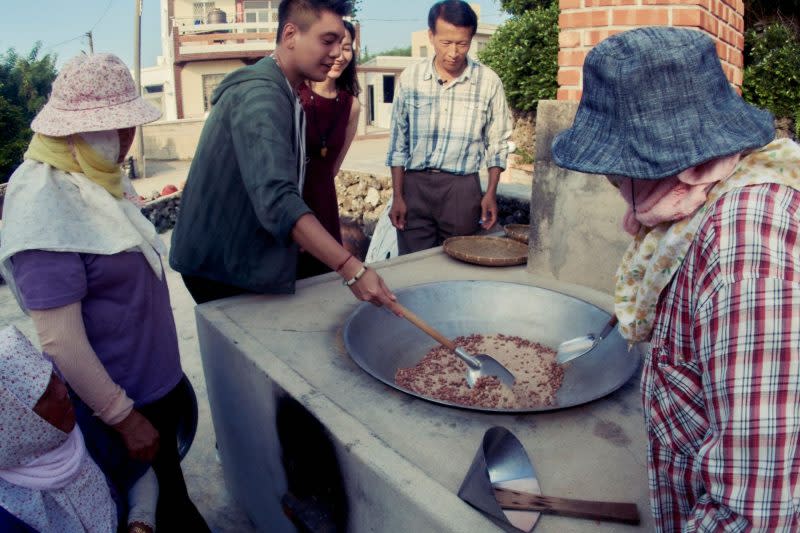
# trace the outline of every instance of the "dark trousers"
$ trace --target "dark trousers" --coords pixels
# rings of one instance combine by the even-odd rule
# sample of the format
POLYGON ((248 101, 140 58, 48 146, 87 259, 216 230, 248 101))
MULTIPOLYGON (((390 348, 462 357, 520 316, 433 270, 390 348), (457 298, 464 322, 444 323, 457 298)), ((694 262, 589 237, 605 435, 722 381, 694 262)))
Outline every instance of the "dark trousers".
POLYGON ((201 277, 186 275, 181 275, 186 287, 196 304, 200 304, 237 295, 251 293, 248 290, 201 277))
POLYGON ((157 532, 210 532, 206 522, 189 497, 182 471, 177 446, 178 423, 182 415, 179 408, 186 403, 178 396, 186 391, 177 387, 162 398, 138 409, 160 433, 160 447, 152 466, 159 482, 159 498, 156 512, 157 532))
MULTIPOLYGON (((160 439, 159 451, 151 465, 158 479, 159 493, 156 511, 156 530, 165 533, 190 531, 195 532, 210 532, 207 524, 189 497, 181 469, 177 446, 178 421, 181 417, 180 406, 184 404, 179 396, 186 391, 180 387, 176 387, 165 396, 137 409, 141 414, 146 417, 159 433, 160 439)), ((70 389, 70 396, 74 406, 77 420, 85 439, 87 450, 109 480, 114 498, 121 510, 121 520, 127 515, 127 492, 148 466, 128 458, 127 451, 119 434, 112 428, 104 424, 78 396, 70 389)))
POLYGON ((444 172, 426 171, 410 171, 405 174, 403 181, 403 197, 407 208, 405 230, 397 230, 398 252, 402 255, 439 246, 450 236, 472 235, 480 229, 481 201, 482 193, 478 174, 457 175, 444 172))

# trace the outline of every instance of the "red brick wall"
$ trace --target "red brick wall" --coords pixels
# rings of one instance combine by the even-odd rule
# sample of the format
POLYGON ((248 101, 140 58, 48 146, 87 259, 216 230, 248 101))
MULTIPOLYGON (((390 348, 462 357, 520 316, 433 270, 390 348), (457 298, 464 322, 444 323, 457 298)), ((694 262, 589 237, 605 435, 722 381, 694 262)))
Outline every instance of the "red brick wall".
POLYGON ((705 31, 716 41, 718 53, 727 76, 737 89, 741 87, 742 79, 744 36, 744 5, 743 0, 559 0, 560 14, 558 93, 558 100, 580 100, 582 85, 581 69, 586 55, 591 48, 610 35, 638 27, 660 25, 687 27, 705 31))

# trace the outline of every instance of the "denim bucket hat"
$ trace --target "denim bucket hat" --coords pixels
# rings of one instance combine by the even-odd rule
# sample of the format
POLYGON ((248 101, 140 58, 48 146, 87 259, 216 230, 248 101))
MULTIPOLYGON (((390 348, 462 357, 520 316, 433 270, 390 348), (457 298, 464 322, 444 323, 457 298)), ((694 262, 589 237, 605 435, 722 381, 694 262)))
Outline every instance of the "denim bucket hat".
POLYGON ((617 175, 642 179, 659 179, 667 177, 709 160, 766 145, 774 138, 774 122, 770 113, 747 104, 732 88, 723 72, 713 40, 701 31, 668 27, 647 27, 621 33, 604 40, 588 53, 583 68, 584 90, 572 127, 558 134, 552 144, 553 160, 561 167, 592 174, 617 175))

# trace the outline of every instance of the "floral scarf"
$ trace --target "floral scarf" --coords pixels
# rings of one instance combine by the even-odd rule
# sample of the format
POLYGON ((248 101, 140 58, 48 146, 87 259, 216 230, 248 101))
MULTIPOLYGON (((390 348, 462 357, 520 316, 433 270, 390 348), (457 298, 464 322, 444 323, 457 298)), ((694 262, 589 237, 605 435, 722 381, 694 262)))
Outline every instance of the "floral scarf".
POLYGON ((768 183, 776 183, 800 190, 800 146, 788 139, 779 139, 744 157, 729 177, 721 181, 710 190, 705 204, 692 215, 675 222, 662 223, 651 228, 642 227, 628 248, 617 271, 615 294, 615 311, 618 318, 620 334, 631 343, 649 340, 654 325, 656 309, 661 292, 670 282, 682 263, 709 208, 724 194, 738 188, 768 183))

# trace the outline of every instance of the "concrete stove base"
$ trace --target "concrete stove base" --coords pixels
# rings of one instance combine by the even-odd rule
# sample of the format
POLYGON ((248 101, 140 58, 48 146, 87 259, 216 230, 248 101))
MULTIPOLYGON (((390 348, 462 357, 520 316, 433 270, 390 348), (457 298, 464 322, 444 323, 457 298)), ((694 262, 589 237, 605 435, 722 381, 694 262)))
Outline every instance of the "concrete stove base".
MULTIPOLYGON (((518 437, 533 460, 544 494, 573 498, 637 502, 642 518, 641 530, 653 530, 647 495, 646 445, 636 376, 612 395, 587 405, 553 412, 522 415, 495 415, 439 406, 392 389, 363 372, 346 354, 341 341, 341 325, 358 304, 333 274, 301 282, 293 296, 243 296, 197 307, 198 332, 215 429, 228 487, 261 531, 295 531, 295 526, 285 515, 280 501, 287 492, 318 507, 311 530, 329 521, 348 531, 496 531, 498 526, 455 496, 487 428, 496 425, 505 426, 518 437)), ((536 285, 570 294, 607 310, 611 308, 611 298, 594 290, 540 278, 520 268, 486 268, 459 263, 435 249, 376 265, 391 288, 449 279, 497 280, 536 285)), ((535 532, 625 531, 634 527, 542 515, 535 532)))

